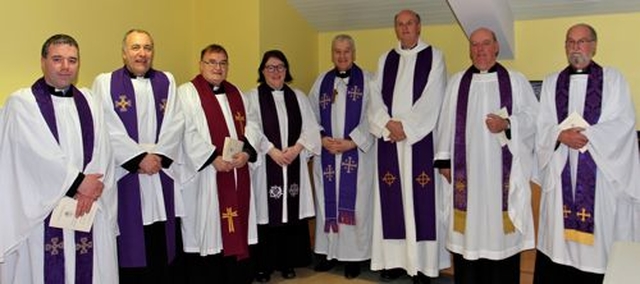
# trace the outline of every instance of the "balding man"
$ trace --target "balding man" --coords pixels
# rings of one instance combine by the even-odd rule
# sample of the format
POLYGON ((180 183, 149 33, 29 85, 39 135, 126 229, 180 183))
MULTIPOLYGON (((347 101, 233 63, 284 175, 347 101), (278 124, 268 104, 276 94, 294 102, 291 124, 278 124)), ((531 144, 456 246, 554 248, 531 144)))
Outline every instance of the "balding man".
POLYGON ((632 233, 640 224, 633 221, 632 206, 640 200, 640 165, 636 135, 635 114, 628 84, 620 72, 610 67, 602 67, 591 59, 596 53, 598 39, 595 30, 587 24, 576 24, 567 31, 565 41, 565 51, 569 65, 561 71, 550 75, 543 82, 539 114, 537 122, 536 149, 542 189, 539 230, 534 283, 602 283, 612 244, 617 241, 631 240, 632 233))
POLYGON ((446 73, 443 55, 439 50, 420 40, 421 23, 419 15, 413 11, 403 10, 396 15, 394 22, 398 45, 380 57, 375 86, 382 94, 372 95, 369 113, 370 132, 378 138, 374 188, 374 222, 371 269, 382 270, 381 277, 386 280, 398 278, 406 271, 418 283, 428 283, 430 277, 436 277, 441 269, 449 266, 449 256, 443 246, 444 231, 439 216, 440 198, 436 191, 444 180, 436 174, 433 167, 434 143, 434 132, 445 90, 446 73))
POLYGON ((439 124, 440 133, 437 145, 436 166, 449 183, 445 191, 447 195, 448 228, 447 247, 453 254, 455 283, 519 283, 520 269, 520 252, 534 247, 534 233, 530 199, 530 186, 529 182, 533 159, 535 120, 538 104, 529 81, 520 73, 506 68, 496 61, 499 50, 499 44, 493 31, 480 27, 469 36, 469 48, 472 66, 454 75, 449 82, 439 124))

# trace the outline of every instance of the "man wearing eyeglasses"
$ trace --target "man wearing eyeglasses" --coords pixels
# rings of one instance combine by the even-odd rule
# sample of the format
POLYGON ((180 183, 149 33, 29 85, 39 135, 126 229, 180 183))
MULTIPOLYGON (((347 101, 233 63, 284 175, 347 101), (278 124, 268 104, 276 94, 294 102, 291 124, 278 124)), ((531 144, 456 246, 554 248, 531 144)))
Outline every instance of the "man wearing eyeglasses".
POLYGON ((247 110, 243 95, 238 88, 226 80, 229 66, 228 52, 221 45, 213 44, 202 49, 199 66, 200 74, 178 88, 178 101, 185 117, 186 133, 194 132, 215 151, 212 157, 212 166, 201 167, 198 171, 192 178, 185 178, 183 189, 187 215, 183 217, 184 249, 186 253, 187 275, 187 283, 209 283, 248 284, 252 282, 254 274, 250 260, 249 245, 257 243, 257 230, 250 176, 249 162, 256 162, 257 154, 245 136, 255 127, 254 118, 247 110))
POLYGON ((632 234, 640 224, 633 221, 632 206, 640 201, 640 165, 636 135, 635 114, 628 84, 622 74, 614 68, 601 66, 591 58, 596 54, 598 39, 595 29, 587 24, 577 24, 568 29, 565 40, 565 50, 569 66, 545 78, 542 86, 540 108, 537 122, 536 147, 542 192, 540 207, 540 218, 534 283, 602 283, 610 252, 614 242, 631 240, 632 234))
POLYGON ((180 278, 177 257, 181 251, 180 216, 184 216, 184 210, 174 174, 168 169, 176 159, 180 144, 184 125, 175 103, 175 82, 172 73, 152 69, 155 45, 150 34, 145 30, 133 29, 126 33, 122 42, 122 56, 125 66, 110 73, 99 74, 93 84, 93 92, 102 99, 117 167, 118 197, 118 222, 120 233, 118 240, 118 249, 121 283, 172 283, 174 277, 180 278))
POLYGON ((396 15, 394 21, 398 45, 380 57, 375 84, 382 94, 371 96, 371 105, 368 117, 372 134, 378 138, 374 190, 374 222, 371 269, 382 270, 381 277, 385 280, 397 279, 405 272, 414 277, 415 283, 429 283, 429 277, 437 277, 440 269, 448 267, 450 262, 443 242, 444 234, 439 210, 441 201, 437 192, 444 179, 435 173, 433 166, 434 144, 434 134, 446 86, 446 73, 443 53, 420 39, 421 24, 419 14, 410 10, 403 10, 396 15))
POLYGON ((437 140, 436 165, 441 173, 449 182, 442 194, 447 195, 445 206, 447 214, 447 247, 453 254, 455 284, 483 283, 492 284, 520 283, 520 251, 534 248, 534 229, 531 209, 530 176, 532 171, 535 122, 538 104, 529 81, 520 73, 506 68, 497 62, 499 44, 493 31, 487 28, 479 28, 472 32, 469 38, 469 50, 472 66, 454 75, 449 82, 438 125, 440 133, 437 140))

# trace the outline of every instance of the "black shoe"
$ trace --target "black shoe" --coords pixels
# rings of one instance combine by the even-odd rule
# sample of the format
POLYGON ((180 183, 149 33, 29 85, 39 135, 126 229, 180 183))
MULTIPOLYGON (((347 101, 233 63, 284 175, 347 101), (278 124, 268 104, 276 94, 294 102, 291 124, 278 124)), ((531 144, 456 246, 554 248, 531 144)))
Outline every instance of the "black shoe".
POLYGON ((333 269, 336 264, 336 261, 334 260, 321 259, 314 267, 314 270, 317 272, 325 272, 330 270, 333 269))
POLYGON ((430 278, 422 273, 418 271, 418 275, 412 277, 412 283, 417 284, 430 284, 430 278))
POLYGON ((293 268, 288 268, 281 270, 281 276, 285 279, 292 279, 296 277, 296 274, 293 268))
POLYGON ((380 277, 383 281, 387 282, 395 280, 399 278, 405 273, 403 269, 399 268, 395 268, 393 269, 386 269, 381 271, 380 277))
POLYGON ((361 271, 360 268, 360 266, 358 262, 347 262, 345 266, 344 275, 347 279, 351 279, 355 278, 359 276, 361 271))
POLYGON ((266 283, 270 281, 270 273, 265 272, 261 271, 256 273, 256 277, 255 278, 256 282, 261 283, 266 283))

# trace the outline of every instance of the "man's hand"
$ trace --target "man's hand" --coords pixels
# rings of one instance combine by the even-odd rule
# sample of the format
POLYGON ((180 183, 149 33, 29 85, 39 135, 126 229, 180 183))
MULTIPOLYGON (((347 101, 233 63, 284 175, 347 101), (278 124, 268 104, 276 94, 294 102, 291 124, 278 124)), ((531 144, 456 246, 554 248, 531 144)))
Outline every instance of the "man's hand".
POLYGON ((403 129, 403 127, 402 122, 393 120, 389 120, 386 125, 386 127, 390 132, 389 139, 393 142, 399 142, 405 139, 406 139, 406 135, 403 129))
POLYGON ((577 150, 585 146, 589 142, 587 137, 584 134, 580 133, 586 129, 579 127, 575 127, 567 129, 561 131, 558 137, 558 141, 568 146, 569 148, 577 150))
POLYGON ((286 148, 283 152, 283 155, 285 159, 287 165, 291 164, 298 156, 301 151, 302 151, 303 147, 301 144, 296 143, 296 144, 291 147, 286 148))
POLYGON ((326 137, 322 138, 322 144, 324 148, 332 154, 338 154, 343 153, 352 149, 356 148, 358 146, 352 140, 346 139, 333 138, 329 137, 326 137))
POLYGON ((491 133, 499 133, 509 128, 509 122, 508 120, 497 115, 492 113, 491 113, 486 116, 485 124, 491 133))
POLYGON ((241 152, 234 154, 232 158, 231 164, 233 168, 240 168, 244 166, 245 166, 249 159, 249 154, 245 152, 241 152))
POLYGON ((284 156, 284 153, 275 147, 270 150, 269 150, 268 154, 279 166, 283 167, 288 165, 288 164, 284 156))
POLYGON ((139 172, 144 174, 151 175, 158 173, 162 168, 161 159, 158 155, 148 153, 142 160, 140 163, 139 168, 139 172))
POLYGON ((219 156, 214 159, 213 164, 214 168, 219 172, 228 172, 232 170, 234 168, 232 164, 222 159, 222 156, 219 156))
POLYGON ((443 168, 442 169, 438 169, 439 173, 446 179, 448 183, 451 183, 451 169, 445 168, 447 169, 443 168))
POLYGON ((99 180, 103 177, 103 174, 86 174, 84 178, 79 186, 76 194, 74 197, 78 202, 76 210, 76 217, 79 217, 89 212, 94 201, 98 199, 101 195, 103 191, 104 187, 103 181, 99 180))

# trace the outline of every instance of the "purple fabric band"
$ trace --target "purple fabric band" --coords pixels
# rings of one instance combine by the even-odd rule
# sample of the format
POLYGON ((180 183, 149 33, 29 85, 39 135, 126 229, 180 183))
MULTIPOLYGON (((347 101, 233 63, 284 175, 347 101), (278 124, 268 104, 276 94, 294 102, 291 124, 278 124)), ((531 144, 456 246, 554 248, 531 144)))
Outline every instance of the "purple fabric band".
MULTIPOLYGON (((412 169, 414 212, 416 224, 416 237, 417 241, 430 240, 435 240, 436 235, 435 202, 435 193, 433 161, 433 143, 432 132, 421 140, 412 145, 412 169)), ((406 233, 399 166, 396 144, 378 139, 378 169, 383 232, 383 239, 406 239, 406 233)), ((427 84, 432 65, 433 55, 432 48, 428 47, 418 53, 414 72, 413 89, 413 104, 418 100, 427 84)), ((383 72, 382 97, 390 115, 392 115, 392 109, 393 96, 400 57, 398 53, 392 50, 387 55, 383 72)))
MULTIPOLYGON (((344 224, 355 225, 355 209, 357 190, 359 156, 357 148, 342 153, 338 204, 336 210, 336 199, 335 164, 335 156, 323 148, 321 158, 323 173, 323 178, 325 206, 325 232, 338 232, 338 222, 344 224)), ((352 131, 357 127, 360 121, 362 110, 364 79, 364 73, 355 63, 352 68, 346 94, 345 123, 343 137, 347 138, 352 131)), ((322 126, 327 136, 333 137, 332 124, 332 103, 327 103, 326 98, 332 98, 334 93, 335 69, 327 72, 322 82, 320 91, 321 95, 319 106, 322 126)))
MULTIPOLYGON (((45 249, 44 254, 45 263, 44 274, 46 284, 60 284, 65 283, 65 270, 63 229, 55 228, 49 226, 49 222, 51 214, 45 219, 44 246, 45 249)), ((83 168, 92 160, 94 144, 94 132, 93 119, 89 105, 86 99, 75 86, 71 85, 69 92, 72 92, 74 101, 78 112, 80 123, 83 147, 83 168)), ((85 233, 86 232, 75 231, 76 253, 76 268, 75 283, 82 284, 92 283, 93 269, 93 240, 92 231, 85 233)), ((34 95, 40 111, 53 135, 58 143, 59 140, 53 103, 44 79, 41 78, 32 85, 31 90, 34 95)))
MULTIPOLYGON (((283 172, 283 168, 276 163, 267 155, 266 160, 267 183, 266 187, 258 190, 268 190, 268 201, 269 225, 275 226, 282 225, 282 217, 283 195, 288 193, 287 200, 288 222, 293 223, 299 221, 299 209, 300 169, 301 163, 299 155, 291 164, 287 165, 287 178, 288 184, 284 185, 283 172)), ((268 140, 278 149, 282 149, 283 144, 280 138, 281 137, 277 111, 271 88, 265 84, 258 86, 260 109, 262 119, 263 131, 268 140)), ((283 88, 284 94, 284 98, 288 119, 288 135, 287 140, 289 146, 295 145, 300 136, 302 129, 302 117, 297 97, 294 91, 285 84, 283 88)))
MULTIPOLYGON (((455 187, 453 200, 455 209, 466 212, 467 208, 467 182, 466 127, 467 119, 468 101, 473 74, 477 69, 472 65, 464 74, 461 80, 458 93, 456 115, 456 121, 454 147, 454 183, 455 187)), ((500 108, 505 107, 510 115, 512 112, 512 89, 508 71, 500 64, 496 63, 496 69, 498 80, 500 96, 500 108)), ((508 195, 510 175, 512 160, 512 155, 509 150, 507 145, 502 146, 502 210, 504 213, 508 208, 508 195)))
MULTIPOLYGON (((118 238, 118 246, 119 266, 124 267, 143 267, 147 266, 143 223, 141 209, 140 185, 137 173, 129 173, 118 181, 118 223, 120 227, 120 234, 118 238)), ((124 124, 128 134, 133 140, 138 141, 137 114, 135 95, 129 72, 124 67, 113 72, 111 78, 111 94, 115 111, 124 124)), ((175 256, 175 221, 174 192, 173 181, 161 171, 160 177, 163 188, 163 194, 167 219, 165 227, 167 246, 167 260, 170 264, 175 256)), ((147 74, 151 82, 154 98, 157 124, 156 137, 157 141, 164 117, 164 111, 168 96, 170 82, 167 76, 162 72, 150 69, 147 74)))
MULTIPOLYGON (((566 229, 570 229, 590 234, 594 233, 595 193, 597 166, 589 151, 578 154, 577 177, 575 195, 572 189, 569 155, 567 155, 567 161, 562 173, 563 207, 564 225, 566 229)), ((603 84, 603 68, 593 61, 589 67, 589 71, 583 117, 590 125, 597 124, 601 113, 603 84)), ((570 67, 566 67, 558 76, 556 87, 556 107, 558 123, 561 123, 568 115, 570 80, 570 67)))

